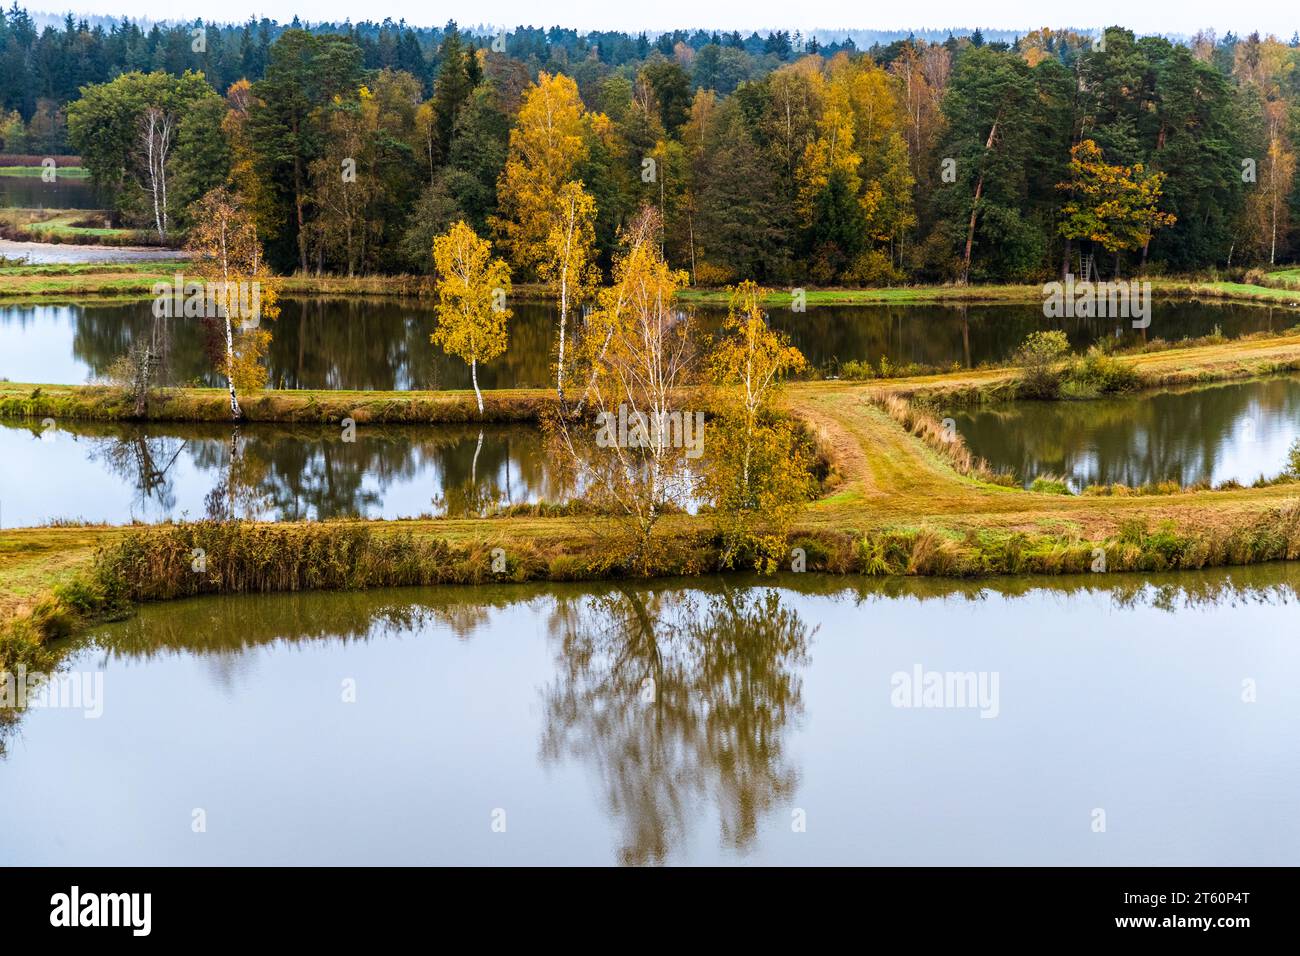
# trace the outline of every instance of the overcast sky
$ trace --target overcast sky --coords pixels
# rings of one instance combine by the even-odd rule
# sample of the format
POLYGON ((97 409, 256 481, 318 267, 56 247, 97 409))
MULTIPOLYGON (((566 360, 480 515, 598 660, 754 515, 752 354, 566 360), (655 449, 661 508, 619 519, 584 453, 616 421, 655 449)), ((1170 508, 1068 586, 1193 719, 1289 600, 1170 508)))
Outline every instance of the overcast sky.
POLYGON ((817 28, 890 29, 965 27, 1020 29, 1050 26, 1094 27, 1119 23, 1139 33, 1193 33, 1201 27, 1212 27, 1219 33, 1273 32, 1287 40, 1300 26, 1300 4, 1293 0, 1260 0, 1250 3, 1229 3, 1224 0, 1093 0, 1076 4, 1049 4, 1039 0, 922 0, 908 3, 850 2, 846 0, 650 0, 551 0, 461 0, 434 4, 424 0, 382 0, 361 4, 348 0, 171 0, 79 0, 62 6, 49 0, 31 0, 29 9, 168 19, 203 17, 218 22, 241 21, 252 15, 288 20, 296 14, 311 21, 404 19, 415 25, 439 25, 451 17, 464 24, 564 26, 580 29, 654 30, 679 28, 740 29, 782 28, 807 30, 817 28))

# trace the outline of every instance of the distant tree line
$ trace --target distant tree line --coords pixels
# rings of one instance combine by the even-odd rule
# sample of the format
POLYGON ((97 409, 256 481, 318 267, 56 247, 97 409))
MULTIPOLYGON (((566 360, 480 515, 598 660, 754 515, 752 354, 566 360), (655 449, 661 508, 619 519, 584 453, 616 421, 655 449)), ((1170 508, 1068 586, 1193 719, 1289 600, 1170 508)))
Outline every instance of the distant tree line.
POLYGON ((1300 239, 1294 149, 1300 126, 1300 44, 1270 37, 1199 34, 1189 45, 1112 28, 1096 36, 1039 29, 1007 44, 974 34, 937 43, 910 38, 865 50, 821 46, 790 34, 669 33, 658 36, 521 29, 499 38, 394 25, 284 27, 268 22, 207 28, 201 54, 193 51, 196 27, 85 29, 71 21, 37 35, 16 7, 0 19, 0 94, 22 122, 66 123, 67 148, 79 153, 99 185, 114 191, 120 218, 167 233, 187 229, 187 207, 214 187, 229 186, 253 216, 270 261, 277 269, 360 273, 430 270, 433 239, 460 220, 493 241, 520 281, 536 279, 565 189, 574 183, 592 203, 596 267, 608 276, 620 229, 647 203, 657 209, 661 255, 694 283, 881 284, 908 281, 1016 281, 1094 269, 1112 274, 1140 266, 1173 271, 1285 261, 1300 239))

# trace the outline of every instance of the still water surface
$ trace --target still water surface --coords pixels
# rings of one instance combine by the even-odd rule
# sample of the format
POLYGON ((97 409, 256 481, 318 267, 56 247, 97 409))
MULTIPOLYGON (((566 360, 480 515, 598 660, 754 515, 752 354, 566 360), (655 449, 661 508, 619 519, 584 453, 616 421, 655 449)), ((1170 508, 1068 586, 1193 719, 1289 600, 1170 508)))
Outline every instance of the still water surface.
POLYGON ((104 208, 107 204, 94 188, 89 178, 59 175, 56 168, 54 181, 48 183, 40 175, 30 176, 16 176, 0 175, 0 207, 14 207, 22 209, 68 209, 95 210, 104 208))
POLYGON ((358 424, 352 441, 345 441, 342 429, 326 426, 131 424, 0 420, 0 526, 12 528, 68 519, 112 523, 236 517, 264 520, 305 520, 350 517, 384 518, 479 515, 501 506, 542 501, 558 503, 573 497, 569 486, 548 460, 539 429, 520 426, 466 426, 406 427, 358 424))
POLYGON ((1284 377, 1105 400, 1076 402, 1014 402, 979 409, 949 411, 972 452, 989 460, 996 470, 1013 470, 1026 487, 1039 475, 1063 476, 1075 492, 1093 484, 1118 483, 1133 486, 1172 480, 1186 486, 1203 480, 1216 484, 1232 479, 1248 484, 1260 477, 1273 478, 1285 469, 1289 447, 1300 435, 1300 378, 1284 377))
POLYGON ((1294 744, 1300 732, 1300 650, 1294 605, 1300 565, 1140 579, 1127 576, 981 585, 918 581, 848 584, 842 579, 688 581, 646 585, 438 589, 206 599, 144 607, 136 618, 97 629, 69 651, 73 671, 102 674, 102 717, 87 719, 76 709, 29 710, 8 735, 0 776, 0 864, 721 863, 1294 865, 1300 858, 1300 768, 1294 744), (996 698, 975 707, 898 707, 900 679, 917 671, 996 676, 996 698), (203 810, 206 832, 194 832, 195 811, 203 810))
MULTIPOLYGON (((769 315, 822 374, 833 375, 844 362, 947 368, 1006 362, 1031 330, 1064 328, 1076 350, 1106 338, 1130 345, 1157 338, 1173 340, 1210 334, 1217 328, 1229 338, 1257 331, 1281 332, 1298 324, 1295 310, 1254 306, 1157 302, 1149 330, 1134 332, 1126 321, 1091 319, 1047 320, 1037 306, 875 306, 815 307, 802 314, 774 308, 769 315)), ((392 299, 286 299, 275 323, 268 361, 268 383, 274 388, 403 389, 470 388, 469 369, 428 341, 434 325, 432 304, 392 299)), ((152 341, 165 355, 165 383, 218 385, 209 354, 221 346, 215 325, 194 319, 154 319, 149 301, 125 303, 69 305, 12 305, 0 307, 0 378, 23 382, 78 384, 104 376, 112 362, 137 342, 152 341)), ((545 386, 550 380, 556 322, 551 305, 516 302, 505 355, 479 368, 479 383, 486 388, 545 386)), ((698 314, 702 331, 716 330, 723 316, 715 309, 700 309, 698 314)))

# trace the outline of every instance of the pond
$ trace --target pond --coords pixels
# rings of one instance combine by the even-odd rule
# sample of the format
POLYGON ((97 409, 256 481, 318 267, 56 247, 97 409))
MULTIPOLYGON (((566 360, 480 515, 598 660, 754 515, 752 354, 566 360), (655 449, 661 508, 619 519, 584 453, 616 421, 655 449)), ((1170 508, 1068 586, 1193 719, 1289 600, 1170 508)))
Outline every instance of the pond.
POLYGON ((978 585, 913 580, 855 584, 824 577, 586 586, 450 588, 218 598, 155 605, 66 645, 68 669, 42 700, 8 729, 0 771, 0 865, 446 864, 758 864, 1289 865, 1300 855, 1297 821, 1300 649, 1294 625, 1298 565, 1139 579, 1123 575, 978 585))
MULTIPOLYGON (((1063 327, 1077 350, 1102 339, 1119 338, 1124 345, 1160 337, 1171 340, 1220 333, 1230 337, 1261 331, 1280 332, 1295 326, 1300 316, 1291 309, 1255 306, 1157 302, 1149 329, 1134 332, 1126 322, 1095 319, 1046 320, 1037 306, 825 306, 798 313, 774 308, 770 322, 786 332, 821 374, 834 374, 845 361, 871 362, 872 366, 942 368, 1006 362, 1031 330, 1063 327)), ((280 317, 271 326, 274 336, 268 358, 268 380, 272 387, 399 390, 471 387, 468 368, 428 341, 434 324, 432 303, 384 298, 285 299, 280 317)), ((0 306, 0 378, 33 383, 80 384, 101 376, 134 342, 155 341, 166 356, 164 378, 168 384, 218 384, 209 359, 217 329, 197 319, 154 319, 151 301, 105 304, 0 306)), ((506 354, 480 367, 479 380, 484 388, 544 386, 550 382, 555 333, 554 307, 546 304, 514 303, 506 354)), ((723 316, 716 308, 698 310, 702 331, 716 330, 723 316)))
POLYGON ((56 169, 54 182, 47 182, 39 174, 22 176, 0 175, 0 207, 27 209, 64 209, 95 210, 105 208, 107 204, 92 185, 89 178, 82 176, 60 175, 56 169))
POLYGON ((164 247, 122 246, 90 244, 22 242, 0 239, 0 257, 11 260, 24 260, 29 265, 57 265, 99 263, 124 263, 157 260, 173 260, 186 257, 185 253, 164 247))
POLYGON ((1300 378, 1276 378, 1147 394, 1135 397, 1075 402, 1013 402, 971 410, 948 411, 971 450, 1000 471, 1012 470, 1027 488, 1036 476, 1060 476, 1077 492, 1090 485, 1121 484, 1132 486, 1171 480, 1185 486, 1204 481, 1216 484, 1232 479, 1248 485, 1259 477, 1274 478, 1285 469, 1289 446, 1300 436, 1300 378))
POLYGON ((112 523, 238 517, 266 520, 294 520, 354 517, 383 518, 478 515, 503 505, 568 500, 572 493, 546 456, 539 429, 521 426, 472 426, 405 427, 359 424, 351 434, 330 426, 130 424, 0 420, 0 523, 6 528, 72 520, 112 523))

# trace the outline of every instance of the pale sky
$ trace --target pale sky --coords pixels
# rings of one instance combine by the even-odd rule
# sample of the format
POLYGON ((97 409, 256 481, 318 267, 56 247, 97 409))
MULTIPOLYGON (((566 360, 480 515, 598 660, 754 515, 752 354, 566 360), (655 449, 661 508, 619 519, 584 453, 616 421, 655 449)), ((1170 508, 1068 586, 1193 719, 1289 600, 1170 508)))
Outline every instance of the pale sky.
POLYGON ((240 22, 252 15, 288 20, 296 14, 308 21, 404 19, 415 25, 440 25, 450 18, 464 24, 563 26, 585 31, 591 29, 655 30, 681 28, 730 29, 878 29, 973 27, 1022 30, 1043 26, 1088 28, 1116 24, 1144 33, 1190 34, 1203 27, 1242 34, 1257 30, 1287 39, 1300 27, 1300 5, 1293 0, 1266 0, 1235 4, 1219 0, 1093 0, 1080 4, 1049 4, 1039 0, 921 0, 909 3, 851 3, 844 0, 646 0, 554 0, 548 4, 530 0, 462 0, 433 4, 425 0, 380 0, 360 5, 352 0, 212 0, 80 0, 60 7, 50 0, 32 0, 28 9, 163 19, 203 17, 218 22, 240 22))

